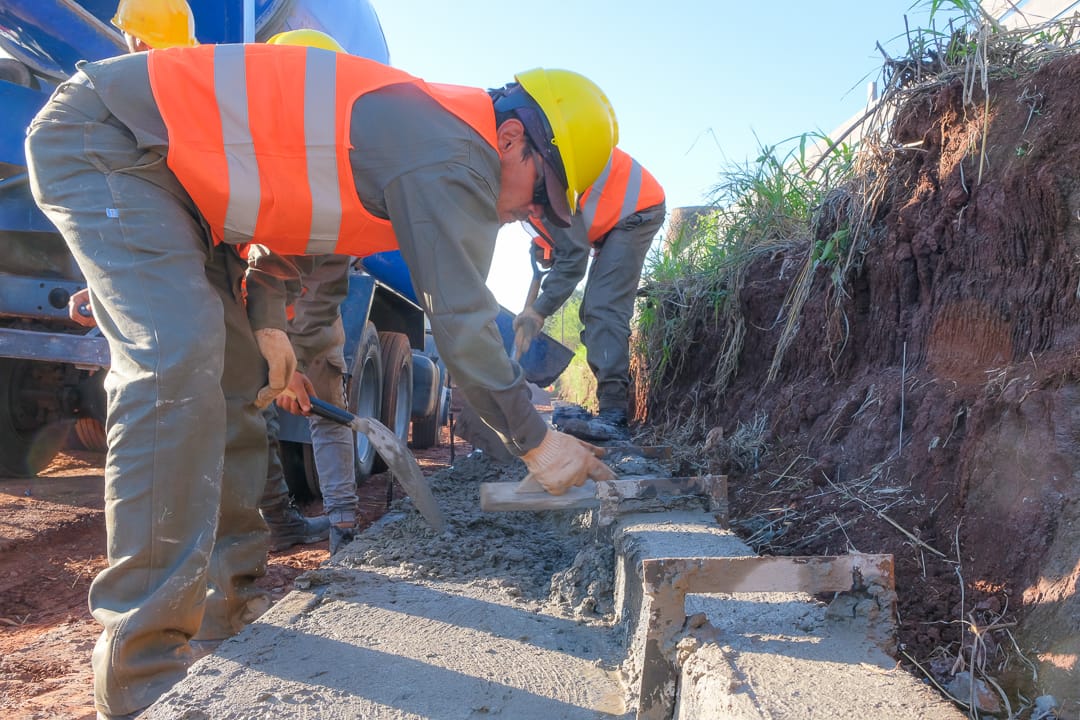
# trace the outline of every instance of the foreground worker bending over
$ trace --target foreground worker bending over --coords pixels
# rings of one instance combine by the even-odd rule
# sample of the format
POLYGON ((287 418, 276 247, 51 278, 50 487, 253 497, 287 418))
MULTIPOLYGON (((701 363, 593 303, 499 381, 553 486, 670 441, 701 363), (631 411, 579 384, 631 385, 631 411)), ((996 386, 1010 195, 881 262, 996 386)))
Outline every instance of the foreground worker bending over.
POLYGON ((599 411, 595 418, 570 416, 564 423, 555 417, 555 425, 587 440, 620 440, 628 437, 629 371, 629 339, 635 299, 646 255, 665 218, 665 193, 655 178, 628 154, 617 148, 598 179, 581 197, 581 210, 568 228, 561 228, 534 216, 528 222, 537 233, 532 251, 541 255, 540 264, 551 266, 542 283, 542 293, 514 319, 515 349, 519 356, 525 352, 542 329, 545 320, 565 303, 589 269, 579 314, 582 324, 581 339, 586 348, 586 360, 597 381, 596 397, 599 411), (589 265, 590 247, 594 257, 589 265))
POLYGON ((57 91, 31 124, 26 146, 35 201, 62 233, 97 300, 95 315, 113 354, 107 388, 110 446, 105 465, 109 567, 96 577, 90 592, 91 610, 105 628, 94 653, 96 704, 105 717, 138 712, 183 676, 192 659, 189 641, 210 611, 237 630, 253 618, 246 593, 266 556, 251 551, 264 527, 256 509, 265 474, 266 434, 255 398, 266 404, 292 381, 296 362, 283 323, 251 332, 223 244, 259 243, 280 254, 368 254, 400 247, 443 359, 472 405, 549 492, 612 475, 585 444, 550 429, 532 406, 520 367, 507 358, 495 322, 498 306, 484 284, 499 224, 543 214, 567 224, 579 194, 598 177, 618 137, 613 114, 602 92, 580 74, 534 69, 498 91, 430 84, 378 63, 318 49, 276 45, 221 45, 156 51, 87 64, 57 91), (209 567, 215 566, 225 603, 204 604, 209 567))

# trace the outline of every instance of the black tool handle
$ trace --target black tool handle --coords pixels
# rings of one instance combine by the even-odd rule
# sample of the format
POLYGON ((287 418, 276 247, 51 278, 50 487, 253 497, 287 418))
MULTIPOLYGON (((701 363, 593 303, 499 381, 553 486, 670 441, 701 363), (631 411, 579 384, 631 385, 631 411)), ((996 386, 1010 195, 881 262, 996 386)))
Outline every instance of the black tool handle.
POLYGON ((311 396, 311 412, 321 417, 334 421, 343 425, 350 426, 355 418, 353 414, 330 403, 311 396))

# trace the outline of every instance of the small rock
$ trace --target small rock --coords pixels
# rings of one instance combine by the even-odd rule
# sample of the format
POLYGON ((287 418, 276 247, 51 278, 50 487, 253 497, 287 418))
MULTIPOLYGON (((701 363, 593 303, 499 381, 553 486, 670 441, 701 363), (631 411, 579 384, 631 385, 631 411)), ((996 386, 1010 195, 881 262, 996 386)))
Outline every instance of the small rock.
MULTIPOLYGON (((975 692, 974 703, 977 710, 981 713, 996 715, 1002 712, 1000 699, 994 691, 984 681, 976 679, 975 684, 975 692)), ((971 702, 971 674, 965 671, 956 674, 954 678, 946 685, 946 690, 954 697, 966 703, 971 702)))

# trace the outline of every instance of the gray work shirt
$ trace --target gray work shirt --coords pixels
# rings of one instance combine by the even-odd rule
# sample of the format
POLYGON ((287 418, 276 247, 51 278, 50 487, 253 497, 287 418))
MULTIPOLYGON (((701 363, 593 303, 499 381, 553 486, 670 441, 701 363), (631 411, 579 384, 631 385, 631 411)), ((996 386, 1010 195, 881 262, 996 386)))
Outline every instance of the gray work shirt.
MULTIPOLYGON (((484 420, 503 436, 510 449, 519 455, 540 444, 548 428, 533 406, 521 368, 508 357, 494 320, 500 308, 485 283, 499 226, 495 205, 501 184, 498 152, 472 128, 411 85, 395 85, 362 95, 353 106, 350 156, 356 190, 362 203, 373 215, 390 220, 411 275, 416 294, 431 323, 432 332, 441 355, 458 387, 484 420)), ((111 113, 130 129, 139 147, 167 155, 168 135, 151 91, 145 52, 84 65, 82 69, 111 113)), ((250 313, 254 327, 284 327, 284 287, 279 300, 274 297, 274 282, 261 290, 263 307, 250 313)))
POLYGON ((549 235, 552 246, 553 264, 544 277, 542 285, 542 291, 533 303, 534 310, 543 317, 550 317, 569 299, 586 273, 591 248, 583 214, 579 213, 572 217, 570 227, 562 228, 545 225, 545 232, 549 235))

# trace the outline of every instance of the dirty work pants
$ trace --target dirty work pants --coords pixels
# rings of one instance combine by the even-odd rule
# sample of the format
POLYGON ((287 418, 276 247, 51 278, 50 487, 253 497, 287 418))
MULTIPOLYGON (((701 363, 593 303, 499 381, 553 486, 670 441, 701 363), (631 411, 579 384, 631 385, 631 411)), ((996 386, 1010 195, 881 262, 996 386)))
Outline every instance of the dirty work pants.
POLYGON ((264 424, 252 401, 267 375, 233 282, 240 277, 223 249, 210 250, 205 229, 189 198, 158 153, 138 149, 131 133, 108 112, 79 72, 61 87, 32 123, 26 144, 32 191, 40 207, 62 233, 92 291, 94 316, 110 347, 111 365, 106 381, 108 450, 105 471, 105 511, 109 565, 93 580, 88 601, 93 615, 104 627, 93 653, 96 706, 106 714, 126 714, 147 706, 184 675, 192 657, 188 640, 197 634, 208 639, 234 634, 268 604, 251 582, 265 572, 268 531, 256 508, 266 477, 266 434, 264 424))
POLYGON ((597 397, 599 410, 614 409, 626 411, 628 407, 630 322, 643 265, 650 246, 664 220, 666 207, 662 204, 631 215, 621 220, 604 238, 591 261, 579 314, 583 327, 581 339, 586 348, 586 359, 597 381, 597 397))
MULTIPOLYGON (((347 408, 346 389, 347 374, 344 355, 345 334, 340 314, 340 306, 347 296, 349 267, 353 258, 342 255, 322 255, 312 258, 314 268, 302 278, 303 292, 294 304, 295 315, 289 322, 288 333, 297 356, 299 370, 305 373, 312 382, 317 396, 341 408, 347 408)), ((316 467, 325 511, 331 524, 353 526, 356 520, 357 506, 354 433, 350 428, 312 414, 308 418, 316 467)))

